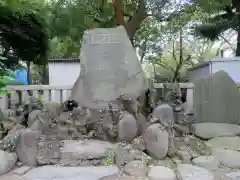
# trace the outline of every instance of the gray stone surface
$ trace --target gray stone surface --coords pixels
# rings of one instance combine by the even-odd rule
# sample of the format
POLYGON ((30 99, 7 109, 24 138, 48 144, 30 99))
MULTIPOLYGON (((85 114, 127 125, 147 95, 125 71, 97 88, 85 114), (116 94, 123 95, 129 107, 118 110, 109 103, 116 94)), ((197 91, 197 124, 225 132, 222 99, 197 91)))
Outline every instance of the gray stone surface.
POLYGON ((232 173, 228 173, 222 176, 220 180, 239 180, 240 178, 240 172, 230 172, 232 173))
POLYGON ((210 140, 204 143, 211 149, 212 153, 212 155, 216 157, 220 162, 220 163, 225 165, 226 166, 234 168, 240 168, 240 153, 239 149, 240 145, 240 137, 218 137, 220 138, 215 138, 210 140))
POLYGON ((43 166, 41 167, 35 168, 27 172, 23 177, 26 180, 76 180, 96 180, 102 177, 113 174, 118 173, 119 169, 115 166, 105 166, 93 167, 95 166, 89 167, 65 167, 47 166, 43 166))
POLYGON ((147 169, 146 165, 144 165, 142 161, 136 160, 134 161, 132 161, 128 163, 124 166, 124 171, 127 175, 131 176, 140 177, 145 177, 147 173, 147 169))
POLYGON ((0 175, 2 175, 6 173, 11 170, 16 163, 17 161, 17 157, 16 153, 13 153, 5 152, 1 150, 0 151, 0 175))
POLYGON ((235 83, 225 71, 219 71, 206 78, 201 78, 194 82, 194 105, 196 120, 196 122, 210 122, 227 123, 240 124, 240 113, 239 109, 240 105, 240 94, 235 83))
POLYGON ((180 180, 214 180, 214 175, 209 171, 203 168, 191 165, 192 164, 178 164, 177 169, 177 175, 179 179, 180 180))
POLYGON ((20 176, 24 174, 32 168, 28 166, 23 166, 21 167, 17 167, 17 168, 13 170, 13 174, 19 175, 20 176))
POLYGON ((167 167, 161 166, 154 166, 150 168, 148 173, 148 177, 152 180, 176 180, 176 176, 175 172, 171 169, 167 167))
POLYGON ((51 118, 53 119, 58 117, 59 115, 60 117, 61 108, 61 104, 57 102, 49 102, 44 105, 46 109, 47 110, 50 117, 51 118))
POLYGON ((162 104, 155 108, 152 114, 152 118, 151 121, 152 123, 157 122, 159 122, 166 127, 172 127, 174 123, 174 114, 173 109, 170 105, 166 104, 162 104))
POLYGON ((217 137, 231 136, 235 136, 240 135, 240 125, 224 123, 195 123, 197 124, 193 124, 192 127, 193 133, 198 137, 204 139, 211 139, 217 137))
POLYGON ((190 153, 189 153, 187 149, 185 150, 180 150, 176 152, 176 155, 185 163, 189 163, 190 164, 191 163, 191 159, 192 157, 190 153))
POLYGON ((143 138, 146 148, 146 149, 148 152, 153 158, 160 159, 164 158, 167 154, 168 150, 169 139, 167 131, 159 124, 153 124, 147 128, 143 134, 143 138))
POLYGON ((138 133, 136 134, 141 135, 143 133, 146 127, 147 121, 145 117, 142 113, 138 113, 136 116, 137 123, 138 127, 138 133))
POLYGON ((37 152, 37 144, 41 135, 41 132, 37 131, 29 130, 31 129, 26 129, 25 131, 21 132, 20 136, 19 141, 16 148, 16 152, 20 161, 25 164, 31 166, 36 166, 37 164, 37 158, 36 160, 37 152))
POLYGON ((88 30, 84 32, 80 55, 81 61, 81 73, 73 87, 70 99, 76 100, 79 105, 94 109, 98 109, 107 108, 110 101, 115 101, 120 95, 125 94, 134 100, 136 100, 141 93, 148 88, 148 84, 140 63, 137 57, 134 49, 123 26, 113 28, 99 28, 88 30))
POLYGON ((239 149, 240 145, 240 137, 236 136, 234 137, 224 137, 214 138, 210 140, 206 141, 205 142, 206 145, 211 148, 213 147, 217 147, 219 148, 232 150, 237 151, 239 149))
POLYGON ((37 120, 37 116, 41 114, 41 110, 34 110, 29 114, 28 119, 28 127, 29 127, 37 120))
POLYGON ((220 163, 216 157, 212 156, 201 156, 196 158, 195 158, 192 160, 193 164, 197 165, 197 166, 205 168, 209 170, 214 170, 218 169, 218 168, 220 164, 220 163))
POLYGON ((213 148, 212 153, 212 155, 216 157, 220 162, 222 164, 228 167, 235 168, 240 168, 240 152, 238 151, 229 150, 227 149, 213 148))
POLYGON ((129 144, 130 145, 121 144, 119 143, 115 149, 114 151, 115 157, 114 157, 116 165, 119 167, 121 167, 126 164, 132 161, 138 159, 136 158, 140 156, 140 151, 136 149, 132 149, 134 148, 129 144))
POLYGON ((125 111, 123 117, 117 125, 118 139, 122 141, 131 141, 136 137, 138 129, 137 123, 135 118, 130 114, 126 112, 125 111))
POLYGON ((140 177, 126 176, 108 176, 104 177, 97 180, 151 180, 147 177, 140 177))
POLYGON ((107 141, 91 140, 76 141, 72 140, 66 140, 61 143, 62 149, 61 147, 60 158, 60 163, 64 165, 69 165, 73 166, 74 164, 78 165, 79 164, 83 161, 90 160, 100 160, 103 158, 107 157, 107 153, 109 150, 113 150, 115 146, 107 141))

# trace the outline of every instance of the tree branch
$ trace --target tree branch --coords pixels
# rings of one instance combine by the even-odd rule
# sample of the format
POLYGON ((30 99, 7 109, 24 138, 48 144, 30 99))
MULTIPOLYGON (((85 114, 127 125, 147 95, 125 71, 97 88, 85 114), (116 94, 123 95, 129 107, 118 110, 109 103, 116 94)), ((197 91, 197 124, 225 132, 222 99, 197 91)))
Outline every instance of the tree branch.
POLYGON ((135 34, 140 27, 140 25, 142 22, 147 16, 146 8, 146 4, 145 0, 139 0, 139 3, 138 8, 136 12, 134 14, 128 21, 126 24, 126 30, 130 39, 132 40, 135 34))

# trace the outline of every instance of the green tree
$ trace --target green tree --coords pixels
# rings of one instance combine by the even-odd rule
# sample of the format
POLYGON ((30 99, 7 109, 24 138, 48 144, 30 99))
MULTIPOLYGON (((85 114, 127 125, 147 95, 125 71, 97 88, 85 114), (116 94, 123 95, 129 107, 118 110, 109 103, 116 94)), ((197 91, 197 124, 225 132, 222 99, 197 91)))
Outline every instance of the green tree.
MULTIPOLYGON (((11 58, 15 59, 15 62, 20 60, 28 62, 27 63, 30 70, 29 62, 33 62, 38 64, 42 64, 46 63, 47 58, 48 46, 49 37, 48 36, 47 25, 43 17, 41 17, 39 13, 35 13, 38 7, 37 5, 35 9, 26 9, 34 6, 27 5, 27 1, 21 0, 23 1, 15 1, 1 1, 0 6, 0 32, 1 30, 0 39, 1 45, 4 50, 2 55, 9 58, 6 62, 11 58), (16 2, 21 2, 21 4, 17 4, 16 2)), ((30 79, 30 75, 28 75, 28 79, 30 79)))
POLYGON ((240 16, 240 1, 238 0, 229 0, 221 1, 223 0, 205 1, 199 1, 195 0, 196 2, 195 3, 207 12, 209 13, 209 17, 207 23, 196 27, 196 34, 199 36, 207 38, 213 41, 219 39, 225 31, 227 31, 231 29, 237 32, 237 41, 236 56, 240 56, 240 20, 239 22, 240 16))
MULTIPOLYGON (((62 54, 66 57, 73 56, 77 56, 80 48, 81 40, 83 33, 86 29, 97 28, 107 28, 116 27, 119 22, 117 21, 116 10, 115 4, 108 1, 110 0, 74 0, 70 1, 64 0, 53 0, 49 3, 51 7, 51 15, 49 19, 49 25, 51 29, 51 35, 52 43, 53 47, 50 54, 51 57, 56 57, 56 54, 62 54), (61 49, 61 53, 57 53, 56 49, 61 49)), ((153 20, 157 23, 168 21, 172 18, 179 16, 176 12, 184 11, 183 10, 188 3, 183 3, 179 4, 170 0, 130 0, 122 0, 119 9, 121 10, 123 17, 126 29, 128 33, 131 40, 134 41, 138 31, 142 31, 142 25, 144 25, 146 21, 153 20), (171 7, 171 11, 168 9, 171 7)))

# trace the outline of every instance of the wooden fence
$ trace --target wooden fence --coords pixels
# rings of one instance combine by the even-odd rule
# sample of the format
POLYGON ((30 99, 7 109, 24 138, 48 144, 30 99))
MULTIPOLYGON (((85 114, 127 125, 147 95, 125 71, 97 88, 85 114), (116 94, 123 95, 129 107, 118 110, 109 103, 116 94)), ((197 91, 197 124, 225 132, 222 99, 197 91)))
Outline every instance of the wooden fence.
MULTIPOLYGON (((3 97, 0 100, 0 106, 2 110, 7 109, 9 109, 11 105, 15 105, 18 104, 26 99, 29 94, 31 94, 36 97, 40 98, 45 101, 53 101, 62 102, 68 99, 70 95, 72 87, 73 86, 63 86, 43 85, 18 85, 16 86, 8 86, 7 89, 11 91, 12 91, 9 96, 3 97)), ((187 89, 186 102, 186 104, 188 108, 192 108, 193 106, 193 84, 191 83, 180 83, 178 84, 180 88, 187 89)), ((154 86, 156 88, 164 88, 164 84, 160 83, 155 83, 154 86)))

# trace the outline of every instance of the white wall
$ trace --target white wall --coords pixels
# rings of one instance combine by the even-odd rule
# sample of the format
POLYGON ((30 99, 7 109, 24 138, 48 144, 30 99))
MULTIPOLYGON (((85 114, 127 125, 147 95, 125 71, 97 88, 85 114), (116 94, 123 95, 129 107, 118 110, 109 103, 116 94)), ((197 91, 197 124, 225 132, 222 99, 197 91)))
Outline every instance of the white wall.
POLYGON ((240 61, 225 61, 221 62, 217 61, 219 62, 212 62, 212 73, 214 73, 220 70, 223 70, 228 73, 231 78, 236 82, 239 83, 240 81, 240 61))
POLYGON ((78 77, 80 73, 80 62, 70 62, 64 63, 66 62, 59 62, 55 63, 50 62, 49 65, 49 85, 73 85, 78 77))
POLYGON ((195 69, 190 70, 188 73, 188 79, 191 83, 192 82, 198 78, 203 77, 205 77, 209 75, 210 73, 210 66, 211 65, 207 64, 206 65, 199 67, 195 69))
MULTIPOLYGON (((78 77, 80 73, 80 62, 59 62, 55 63, 51 62, 48 64, 49 68, 49 85, 54 85, 61 86, 68 85, 73 86, 78 77)), ((53 91, 55 90, 51 91, 52 97, 52 101, 56 101, 59 102, 60 100, 60 91, 53 91)), ((65 100, 69 98, 71 92, 63 90, 63 99, 65 100)))

